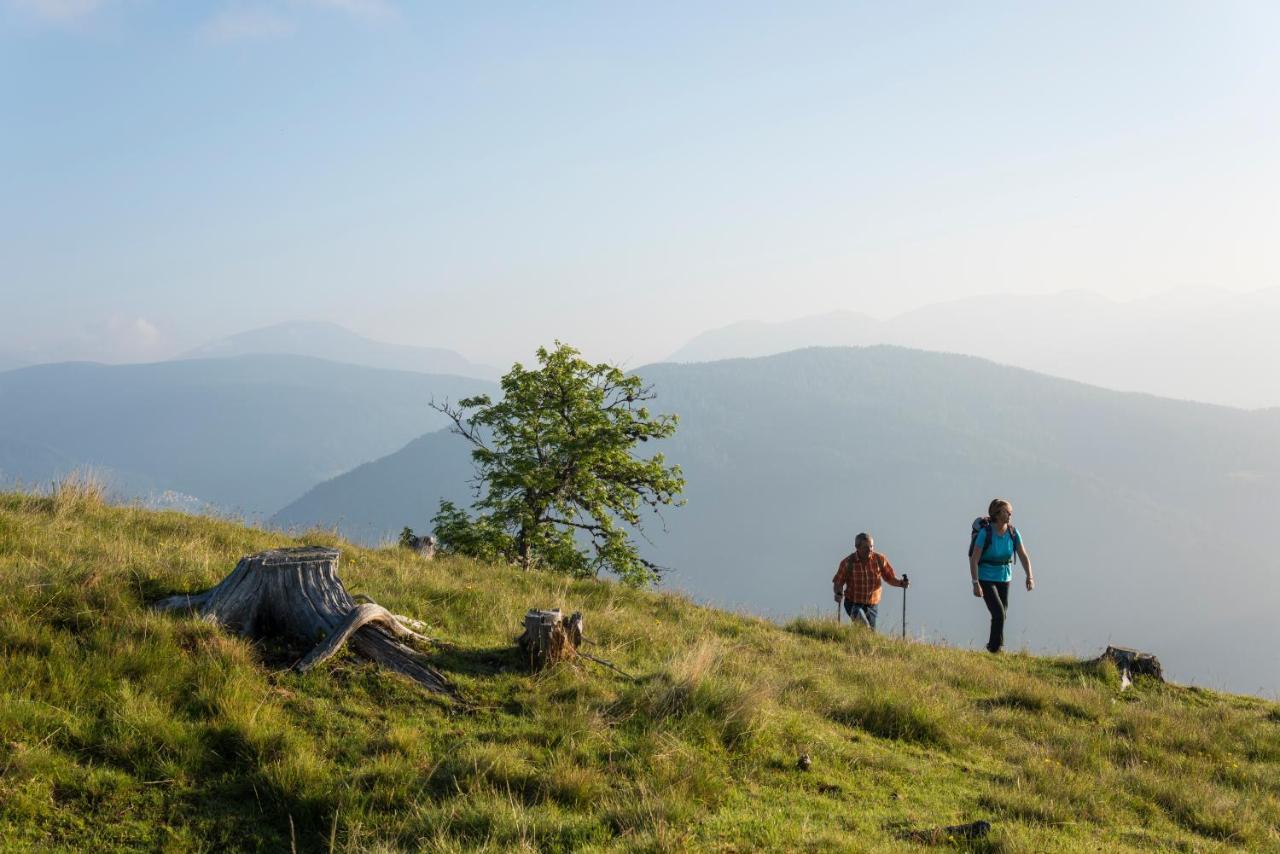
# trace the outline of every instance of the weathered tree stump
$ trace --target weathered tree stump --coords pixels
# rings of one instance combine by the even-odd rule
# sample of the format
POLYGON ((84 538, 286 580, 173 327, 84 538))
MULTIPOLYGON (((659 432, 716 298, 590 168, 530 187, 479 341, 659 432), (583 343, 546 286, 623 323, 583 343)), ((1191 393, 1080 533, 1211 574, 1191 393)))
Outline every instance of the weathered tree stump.
POLYGON ((331 657, 347 642, 358 654, 406 676, 431 691, 456 698, 456 691, 443 675, 426 663, 422 655, 403 641, 430 642, 404 624, 422 625, 416 621, 395 615, 373 602, 356 604, 337 575, 338 550, 318 547, 302 547, 271 550, 243 557, 232 572, 215 587, 201 593, 172 596, 155 603, 154 609, 167 612, 192 612, 233 632, 249 638, 288 637, 316 645, 292 667, 302 673, 331 657))
POLYGON ((437 544, 435 537, 431 535, 418 536, 407 526, 402 530, 399 540, 399 545, 413 551, 426 560, 432 560, 436 554, 437 544))
POLYGON ((1097 661, 1112 661, 1122 674, 1127 671, 1131 676, 1146 675, 1163 682, 1164 678, 1161 665, 1156 656, 1128 648, 1108 646, 1104 652, 1097 661))
POLYGON ((546 610, 530 609, 524 617, 524 631, 517 641, 532 670, 542 669, 558 662, 570 660, 577 657, 577 651, 582 642, 583 620, 581 613, 577 612, 568 617, 563 617, 560 609, 546 610))

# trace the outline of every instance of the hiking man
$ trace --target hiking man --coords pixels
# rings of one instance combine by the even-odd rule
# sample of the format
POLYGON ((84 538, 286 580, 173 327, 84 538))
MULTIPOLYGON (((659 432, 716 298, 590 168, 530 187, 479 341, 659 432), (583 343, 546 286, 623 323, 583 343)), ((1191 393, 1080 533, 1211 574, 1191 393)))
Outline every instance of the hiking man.
POLYGON ((899 580, 889 562, 882 554, 875 552, 873 538, 865 532, 857 535, 855 539, 855 551, 840 562, 833 583, 835 602, 843 602, 844 608, 851 620, 860 620, 875 630, 883 581, 894 587, 907 588, 910 582, 905 576, 899 580))

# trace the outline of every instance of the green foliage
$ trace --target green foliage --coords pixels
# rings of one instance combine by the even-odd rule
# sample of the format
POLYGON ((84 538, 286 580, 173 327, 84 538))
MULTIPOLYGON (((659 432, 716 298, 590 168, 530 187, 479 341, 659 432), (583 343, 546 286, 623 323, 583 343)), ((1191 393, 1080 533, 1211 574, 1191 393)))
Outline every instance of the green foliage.
POLYGON ((437 540, 442 550, 490 563, 502 563, 510 561, 515 552, 515 539, 495 515, 483 515, 473 518, 448 500, 440 502, 440 510, 432 520, 437 540))
POLYGON ((517 363, 501 382, 503 398, 495 404, 487 394, 463 399, 457 407, 432 405, 453 420, 456 432, 471 442, 480 486, 474 519, 446 500, 433 520, 437 538, 443 550, 487 560, 503 559, 526 568, 543 567, 578 577, 594 577, 607 570, 631 586, 655 581, 661 568, 641 557, 624 527, 641 528, 643 511, 684 503, 677 498, 685 485, 678 466, 667 466, 661 452, 643 459, 632 455, 637 444, 672 436, 678 420, 675 415, 651 415, 644 403, 655 396, 642 380, 607 364, 589 364, 573 348, 558 342, 555 350, 538 349, 539 368, 530 371, 517 363))
POLYGON ((398 545, 403 548, 412 548, 415 540, 415 535, 413 531, 409 526, 404 526, 400 534, 398 540, 398 545))

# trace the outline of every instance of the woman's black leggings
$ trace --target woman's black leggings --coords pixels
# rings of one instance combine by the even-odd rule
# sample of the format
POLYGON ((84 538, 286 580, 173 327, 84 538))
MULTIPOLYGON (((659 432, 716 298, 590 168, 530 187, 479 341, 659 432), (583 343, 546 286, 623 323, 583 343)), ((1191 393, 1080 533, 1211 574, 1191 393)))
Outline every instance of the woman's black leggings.
POLYGON ((1007 612, 1010 582, 980 581, 984 601, 991 615, 991 622, 989 640, 987 646, 988 652, 998 652, 1003 646, 1004 641, 1003 634, 1004 624, 1007 612))

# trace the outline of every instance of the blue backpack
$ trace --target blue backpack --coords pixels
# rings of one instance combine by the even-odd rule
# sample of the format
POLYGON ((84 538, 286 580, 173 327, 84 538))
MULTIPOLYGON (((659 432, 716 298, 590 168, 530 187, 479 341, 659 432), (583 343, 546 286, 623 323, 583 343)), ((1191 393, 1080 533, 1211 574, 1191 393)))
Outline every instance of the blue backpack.
MULTIPOLYGON (((984 541, 979 558, 980 564, 991 544, 992 538, 990 533, 991 521, 990 516, 982 516, 975 519, 971 526, 971 534, 968 555, 972 557, 979 533, 985 530, 988 534, 984 541)), ((1012 537, 1015 555, 1020 542, 1020 537, 1015 527, 1011 523, 1008 530, 1012 537)))

